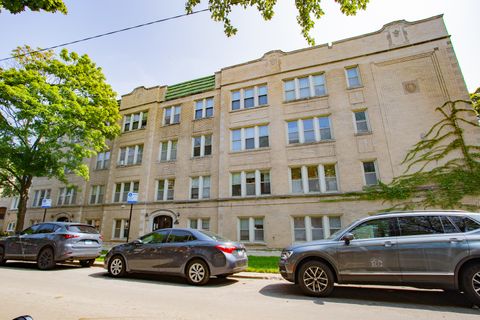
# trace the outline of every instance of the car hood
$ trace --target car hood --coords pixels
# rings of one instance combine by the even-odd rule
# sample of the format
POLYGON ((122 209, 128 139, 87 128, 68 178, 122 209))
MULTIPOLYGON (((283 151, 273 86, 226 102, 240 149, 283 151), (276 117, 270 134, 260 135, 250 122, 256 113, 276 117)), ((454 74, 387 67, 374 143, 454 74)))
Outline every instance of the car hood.
POLYGON ((285 250, 293 250, 297 249, 311 246, 328 245, 337 243, 339 241, 336 241, 328 239, 323 239, 325 240, 319 240, 301 243, 293 245, 290 246, 285 248, 285 250))

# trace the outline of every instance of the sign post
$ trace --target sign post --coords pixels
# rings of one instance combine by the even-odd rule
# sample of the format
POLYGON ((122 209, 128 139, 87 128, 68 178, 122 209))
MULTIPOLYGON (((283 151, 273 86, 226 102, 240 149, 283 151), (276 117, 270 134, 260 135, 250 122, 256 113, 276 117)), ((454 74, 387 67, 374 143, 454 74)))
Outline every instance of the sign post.
POLYGON ((44 198, 42 199, 41 208, 44 208, 43 221, 44 222, 45 222, 47 209, 50 208, 51 208, 51 199, 44 198))
POLYGON ((138 202, 138 193, 129 192, 127 195, 127 203, 130 204, 130 211, 128 223, 127 238, 127 242, 129 242, 129 237, 131 225, 132 216, 133 206, 135 204, 138 202))

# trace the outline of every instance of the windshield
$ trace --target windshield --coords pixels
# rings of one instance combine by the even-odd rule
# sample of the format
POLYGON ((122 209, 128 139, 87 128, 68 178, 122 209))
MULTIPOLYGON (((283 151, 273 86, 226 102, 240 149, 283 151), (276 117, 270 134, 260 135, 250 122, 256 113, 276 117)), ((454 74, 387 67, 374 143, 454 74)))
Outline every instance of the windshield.
POLYGON ((199 232, 212 239, 216 241, 218 241, 231 242, 231 241, 227 239, 222 237, 222 236, 216 234, 208 231, 199 230, 199 232))

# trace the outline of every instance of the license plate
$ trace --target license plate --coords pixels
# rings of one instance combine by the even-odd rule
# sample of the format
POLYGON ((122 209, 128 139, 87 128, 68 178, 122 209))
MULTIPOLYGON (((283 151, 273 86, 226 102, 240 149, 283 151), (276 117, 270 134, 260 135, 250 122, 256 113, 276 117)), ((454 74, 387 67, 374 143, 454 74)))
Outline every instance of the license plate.
POLYGON ((86 240, 85 243, 87 245, 92 245, 93 243, 94 242, 90 240, 86 240))

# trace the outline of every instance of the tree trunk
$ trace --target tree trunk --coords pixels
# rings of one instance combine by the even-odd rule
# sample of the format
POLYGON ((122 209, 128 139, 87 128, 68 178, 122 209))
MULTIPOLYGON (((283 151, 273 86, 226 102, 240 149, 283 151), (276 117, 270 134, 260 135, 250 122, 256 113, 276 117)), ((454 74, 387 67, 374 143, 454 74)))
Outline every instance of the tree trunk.
POLYGON ((22 231, 24 228, 25 217, 27 208, 27 204, 29 192, 31 185, 32 181, 32 177, 30 176, 25 176, 22 178, 21 185, 20 196, 17 214, 17 221, 15 231, 18 232, 22 231))

